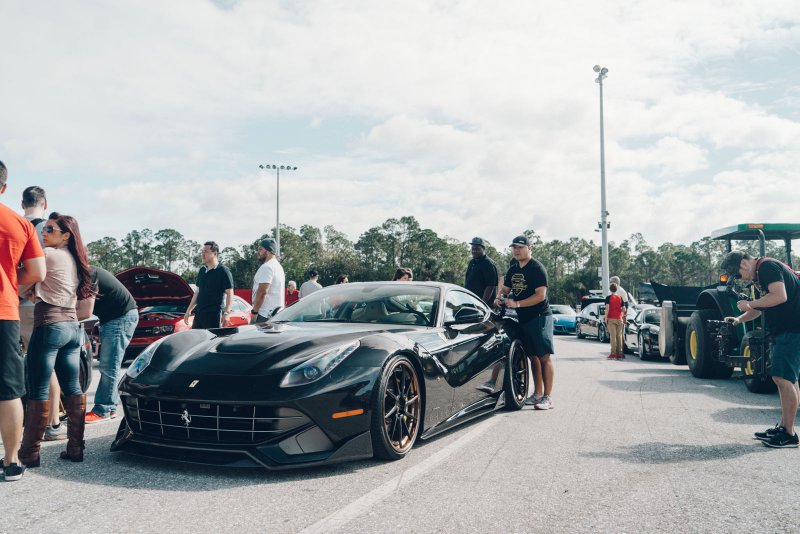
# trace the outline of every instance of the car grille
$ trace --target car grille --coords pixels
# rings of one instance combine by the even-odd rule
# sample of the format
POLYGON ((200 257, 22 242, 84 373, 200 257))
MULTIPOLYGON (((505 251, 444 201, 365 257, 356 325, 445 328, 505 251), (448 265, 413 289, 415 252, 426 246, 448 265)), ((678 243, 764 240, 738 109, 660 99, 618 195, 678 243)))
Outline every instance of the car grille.
POLYGON ((126 417, 132 429, 147 436, 190 442, 237 444, 249 444, 260 443, 279 436, 309 423, 309 419, 299 411, 290 408, 247 404, 227 404, 155 399, 124 396, 123 401, 126 417))
POLYGON ((150 326, 151 327, 137 327, 134 332, 134 337, 149 337, 155 335, 164 335, 168 333, 161 330, 162 327, 154 327, 150 326), (159 332, 153 333, 155 328, 159 328, 159 332))

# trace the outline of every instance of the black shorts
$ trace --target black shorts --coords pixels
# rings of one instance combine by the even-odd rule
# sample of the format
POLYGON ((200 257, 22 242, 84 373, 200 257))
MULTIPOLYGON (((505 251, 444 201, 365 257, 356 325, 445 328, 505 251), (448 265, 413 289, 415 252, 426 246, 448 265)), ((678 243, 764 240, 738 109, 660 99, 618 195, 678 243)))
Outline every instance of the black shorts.
POLYGON ((20 334, 19 321, 13 320, 0 320, 0 400, 11 400, 25 396, 24 361, 20 349, 20 334))
POLYGON ((221 324, 221 318, 222 314, 221 309, 217 311, 195 313, 192 325, 192 329, 200 329, 219 328, 221 324))
POLYGON ((554 353, 553 330, 553 315, 541 315, 523 324, 520 324, 518 328, 519 336, 523 344, 526 354, 530 356, 540 356, 551 355, 554 353))

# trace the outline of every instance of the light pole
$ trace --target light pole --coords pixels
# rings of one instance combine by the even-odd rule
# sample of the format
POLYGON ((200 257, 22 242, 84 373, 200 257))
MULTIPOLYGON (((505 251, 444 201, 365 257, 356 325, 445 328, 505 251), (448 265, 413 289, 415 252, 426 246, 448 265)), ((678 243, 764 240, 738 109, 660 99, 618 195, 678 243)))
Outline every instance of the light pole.
POLYGON ((604 296, 609 294, 609 265, 608 242, 607 232, 609 224, 607 220, 608 214, 606 207, 605 171, 604 152, 604 128, 603 105, 603 81, 607 75, 608 69, 595 64, 593 69, 597 76, 595 82, 599 84, 600 96, 600 163, 601 185, 601 216, 600 227, 602 238, 601 261, 601 287, 604 296))
POLYGON ((280 170, 289 171, 297 170, 297 166, 268 164, 264 165, 262 164, 258 167, 263 170, 273 169, 276 170, 276 227, 275 231, 276 251, 276 255, 280 256, 280 225, 279 208, 280 204, 279 201, 280 195, 279 191, 280 177, 280 170))

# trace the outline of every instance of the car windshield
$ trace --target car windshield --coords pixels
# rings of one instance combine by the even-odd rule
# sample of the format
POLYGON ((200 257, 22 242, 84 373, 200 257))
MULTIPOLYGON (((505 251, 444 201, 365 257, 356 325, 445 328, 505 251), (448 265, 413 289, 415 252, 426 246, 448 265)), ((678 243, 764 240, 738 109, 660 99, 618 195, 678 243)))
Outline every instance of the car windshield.
POLYGON ((553 314, 558 315, 576 315, 576 313, 570 306, 566 305, 551 305, 550 307, 553 314))
POLYGON ((651 310, 645 310, 643 318, 643 323, 649 324, 660 325, 660 310, 656 309, 651 310))
POLYGON ((439 299, 439 289, 431 286, 416 285, 405 282, 385 282, 387 283, 343 284, 326 287, 302 298, 290 307, 282 310, 273 317, 272 322, 341 322, 431 326, 435 320, 437 304, 439 299))

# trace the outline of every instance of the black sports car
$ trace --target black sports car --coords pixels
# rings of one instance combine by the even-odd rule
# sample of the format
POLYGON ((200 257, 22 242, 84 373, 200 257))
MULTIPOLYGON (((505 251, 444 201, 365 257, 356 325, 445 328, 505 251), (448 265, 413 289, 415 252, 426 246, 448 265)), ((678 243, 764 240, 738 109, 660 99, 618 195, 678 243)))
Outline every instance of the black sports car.
POLYGON ((658 338, 660 327, 660 319, 661 309, 650 305, 641 305, 640 309, 633 318, 628 320, 625 326, 624 335, 625 341, 627 346, 634 350, 640 359, 645 360, 651 358, 660 358, 658 343, 658 338))
POLYGON ((510 340, 504 319, 493 313, 477 296, 455 285, 441 283, 375 282, 333 285, 313 293, 275 315, 269 323, 257 326, 178 332, 152 344, 129 367, 119 386, 125 416, 111 449, 194 462, 236 466, 257 465, 274 469, 371 457, 391 460, 405 457, 418 438, 424 439, 503 406, 519 410, 526 399, 530 366, 519 344, 510 340))

